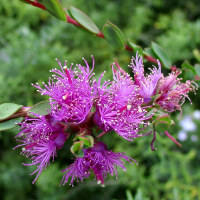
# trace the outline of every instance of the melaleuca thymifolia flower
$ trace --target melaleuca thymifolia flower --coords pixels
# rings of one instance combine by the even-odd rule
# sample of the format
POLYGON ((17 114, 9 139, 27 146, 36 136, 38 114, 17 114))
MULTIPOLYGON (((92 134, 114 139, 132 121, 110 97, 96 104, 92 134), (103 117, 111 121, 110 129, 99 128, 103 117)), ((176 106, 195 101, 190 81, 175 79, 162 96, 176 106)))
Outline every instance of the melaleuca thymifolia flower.
POLYGON ((46 115, 48 116, 34 114, 36 118, 33 118, 27 117, 24 122, 21 123, 21 131, 17 136, 19 142, 23 143, 19 145, 15 148, 23 146, 22 147, 22 154, 27 156, 28 158, 29 156, 32 163, 30 164, 23 164, 27 166, 33 165, 37 165, 37 169, 30 175, 37 173, 36 177, 33 182, 34 183, 43 170, 44 169, 46 169, 47 165, 50 164, 51 159, 54 160, 54 156, 56 156, 56 152, 62 148, 68 136, 64 131, 64 127, 56 120, 50 115, 46 115))
POLYGON ((184 103, 185 97, 189 99, 190 100, 188 96, 189 91, 195 90, 194 86, 193 86, 191 81, 186 81, 186 83, 181 83, 182 78, 178 78, 178 76, 181 72, 180 71, 172 72, 167 76, 165 77, 161 71, 161 66, 158 60, 158 64, 159 68, 153 67, 155 68, 149 69, 152 72, 144 77, 144 68, 142 58, 141 56, 136 55, 136 58, 133 58, 130 66, 133 70, 134 74, 135 84, 139 86, 139 91, 138 89, 139 94, 143 97, 144 101, 144 103, 148 103, 151 102, 153 96, 157 95, 153 102, 151 103, 156 103, 161 107, 167 111, 172 112, 176 110, 181 110, 181 105, 184 103))
POLYGON ((43 83, 46 89, 42 89, 37 83, 35 86, 42 95, 47 95, 51 98, 49 98, 51 106, 51 110, 52 114, 56 120, 63 121, 66 123, 74 123, 79 124, 85 121, 93 105, 93 101, 95 93, 94 83, 96 82, 92 79, 93 73, 92 73, 94 66, 94 58, 93 61, 93 66, 91 71, 86 60, 85 61, 86 67, 80 65, 76 65, 76 67, 73 67, 73 63, 70 68, 67 68, 66 61, 64 68, 58 60, 61 68, 61 71, 57 69, 50 70, 56 74, 52 76, 53 78, 49 80, 48 84, 43 83))
POLYGON ((125 172, 126 169, 122 160, 123 159, 129 162, 130 163, 134 162, 133 161, 137 163, 135 160, 127 156, 122 153, 115 153, 111 151, 108 151, 107 148, 106 144, 102 142, 97 142, 92 148, 84 149, 83 148, 84 153, 84 157, 79 157, 75 159, 74 163, 73 163, 64 170, 65 174, 63 177, 62 182, 63 184, 67 183, 71 176, 70 185, 72 185, 75 180, 83 182, 83 179, 88 177, 92 172, 94 173, 98 184, 104 184, 104 181, 108 174, 114 175, 115 174, 117 178, 117 167, 118 167, 122 168, 125 172))
POLYGON ((128 74, 120 74, 122 73, 113 69, 113 82, 106 82, 100 87, 100 82, 101 78, 99 79, 98 86, 98 95, 96 99, 95 104, 96 111, 94 115, 94 121, 98 127, 107 132, 113 130, 126 139, 130 140, 133 138, 141 136, 138 132, 139 132, 139 124, 143 124, 146 119, 145 114, 146 113, 145 109, 141 107, 143 100, 139 95, 139 88, 136 84, 135 86, 134 83, 131 79, 128 74))
POLYGON ((159 82, 158 89, 158 94, 159 94, 155 101, 158 104, 164 109, 169 112, 172 112, 176 110, 181 110, 181 106, 184 102, 186 97, 187 98, 190 100, 189 96, 188 98, 188 93, 193 90, 194 91, 195 91, 195 87, 191 84, 195 82, 188 81, 185 82, 187 83, 181 83, 182 78, 178 78, 178 75, 182 72, 178 71, 174 71, 176 72, 171 72, 168 76, 164 77, 161 78, 159 82))
MULTIPOLYGON (((156 137, 156 128, 151 129, 149 133, 141 134, 141 130, 145 128, 154 113, 147 114, 148 107, 152 108, 156 106, 155 110, 159 110, 159 106, 169 112, 179 109, 185 98, 188 98, 188 92, 194 89, 191 80, 181 84, 181 80, 178 76, 180 72, 176 71, 171 73, 166 77, 161 73, 161 64, 158 62, 159 67, 150 69, 150 74, 145 75, 142 58, 136 55, 136 59, 132 59, 131 67, 134 73, 134 80, 116 64, 117 70, 112 66, 113 74, 113 81, 106 81, 101 84, 103 73, 97 83, 93 77, 94 59, 92 70, 89 69, 89 65, 84 59, 86 66, 78 65, 67 68, 65 64, 63 68, 58 60, 61 70, 55 69, 51 71, 55 73, 49 80, 48 84, 44 84, 44 90, 37 83, 35 86, 41 94, 49 96, 50 109, 47 116, 37 114, 33 117, 26 117, 24 121, 19 124, 21 130, 17 137, 21 144, 16 147, 22 147, 22 154, 30 158, 33 163, 27 165, 36 165, 36 169, 32 174, 38 173, 33 183, 50 162, 56 155, 57 151, 63 147, 68 137, 75 135, 74 144, 80 144, 80 150, 83 150, 84 157, 77 157, 74 162, 64 170, 65 174, 61 182, 64 184, 71 178, 70 182, 71 186, 75 180, 83 182, 83 179, 88 178, 93 171, 98 182, 104 184, 104 180, 108 174, 117 175, 116 168, 119 166, 125 170, 123 159, 131 163, 134 160, 123 153, 116 153, 107 150, 107 146, 103 143, 96 140, 93 147, 89 146, 94 142, 93 128, 96 126, 104 131, 97 138, 105 134, 110 131, 114 131, 127 140, 149 134, 153 131, 154 135, 151 145, 153 151, 154 149, 153 144, 156 137), (87 136, 90 136, 90 141, 87 136)), ((180 145, 167 131, 163 131, 167 136, 178 145, 180 145)), ((74 155, 77 154, 71 150, 74 155)))
POLYGON ((158 87, 158 83, 162 76, 161 71, 161 66, 158 60, 159 69, 158 67, 158 70, 155 66, 153 69, 148 69, 152 72, 151 73, 145 76, 144 73, 144 67, 142 59, 143 58, 137 55, 136 54, 136 58, 133 58, 130 67, 133 69, 134 75, 135 84, 139 86, 139 88, 138 92, 142 97, 144 99, 144 103, 149 103, 152 99, 152 95, 153 97, 156 93, 158 87))

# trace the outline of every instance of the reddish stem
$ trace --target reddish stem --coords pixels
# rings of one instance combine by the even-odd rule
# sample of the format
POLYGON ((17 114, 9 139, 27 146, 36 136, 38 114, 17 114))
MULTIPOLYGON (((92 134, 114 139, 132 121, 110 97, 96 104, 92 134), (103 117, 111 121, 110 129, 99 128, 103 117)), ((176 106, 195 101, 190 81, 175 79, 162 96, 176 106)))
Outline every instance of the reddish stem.
POLYGON ((66 14, 67 22, 79 27, 83 28, 79 23, 72 18, 67 15, 66 14))
POLYGON ((108 132, 105 131, 101 133, 96 137, 99 138, 106 134, 108 132))
POLYGON ((133 51, 133 48, 132 48, 126 44, 124 46, 126 50, 131 51, 133 51))
MULTIPOLYGON (((69 16, 67 15, 66 14, 67 22, 72 24, 76 26, 84 29, 84 27, 75 20, 69 16)), ((36 7, 41 8, 41 9, 46 10, 45 6, 40 3, 36 1, 32 2, 34 1, 28 0, 23 0, 30 4, 36 7)), ((157 60, 151 56, 148 56, 144 55, 144 58, 150 62, 155 63, 157 63, 157 60)), ((105 38, 103 33, 101 32, 97 33, 99 34, 95 34, 96 36, 101 38, 105 38)), ((126 50, 131 51, 133 51, 133 48, 132 48, 126 44, 124 46, 126 50)))
POLYGON ((148 56, 144 55, 144 58, 150 62, 155 63, 157 63, 157 60, 151 56, 148 56))
POLYGON ((154 149, 154 144, 156 137, 156 132, 154 128, 153 134, 154 132, 154 136, 153 139, 151 143, 151 150, 154 151, 157 149, 155 147, 154 149))
POLYGON ((23 0, 26 2, 36 7, 40 8, 44 10, 46 10, 45 6, 44 6, 40 3, 38 1, 34 1, 34 2, 30 0, 23 0))
POLYGON ((164 132, 166 135, 166 136, 179 146, 181 147, 182 145, 174 138, 166 131, 164 132))

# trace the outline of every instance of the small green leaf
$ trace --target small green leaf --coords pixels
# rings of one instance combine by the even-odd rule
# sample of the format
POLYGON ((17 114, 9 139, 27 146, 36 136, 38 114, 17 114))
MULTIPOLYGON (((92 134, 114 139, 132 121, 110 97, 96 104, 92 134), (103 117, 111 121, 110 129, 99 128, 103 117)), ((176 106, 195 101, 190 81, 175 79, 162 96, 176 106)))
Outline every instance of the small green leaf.
POLYGON ((148 112, 146 113, 146 117, 149 117, 153 115, 157 110, 156 108, 150 108, 148 112))
POLYGON ((153 131, 153 129, 151 125, 147 125, 146 127, 142 127, 141 129, 143 130, 139 131, 139 135, 140 134, 144 135, 149 133, 153 131), (142 129, 142 128, 143 128, 144 129, 142 129))
POLYGON ((6 130, 11 129, 17 126, 17 123, 21 123, 24 118, 22 117, 18 118, 17 118, 6 121, 0 123, 0 131, 2 131, 6 130))
POLYGON ((69 10, 70 10, 70 12, 74 19, 86 29, 91 32, 95 34, 99 34, 99 32, 100 32, 98 28, 95 24, 85 13, 80 10, 76 8, 71 6, 69 10))
POLYGON ((200 77, 200 64, 195 64, 195 68, 194 66, 196 74, 196 75, 200 77))
POLYGON ((144 200, 141 189, 139 189, 141 188, 137 189, 137 194, 136 192, 135 200, 144 200))
POLYGON ((12 103, 4 103, 0 105, 0 120, 3 120, 9 117, 15 113, 21 108, 23 107, 23 105, 19 105, 12 103))
POLYGON ((51 108, 48 100, 45 101, 43 101, 36 104, 30 109, 28 115, 31 117, 36 117, 32 114, 30 113, 33 113, 41 115, 46 115, 49 113, 47 112, 51 110, 51 108))
POLYGON ((198 49, 194 49, 193 52, 194 56, 199 63, 200 61, 200 51, 198 49))
POLYGON ((48 12, 58 18, 64 21, 66 21, 66 14, 64 10, 61 5, 60 1, 58 0, 43 0, 43 3, 48 12))
POLYGON ((80 137, 79 136, 79 140, 84 142, 84 145, 88 147, 93 147, 94 143, 94 138, 91 136, 87 135, 87 136, 82 137, 84 136, 80 137))
POLYGON ((153 58, 158 59, 157 55, 156 55, 152 49, 153 48, 145 48, 144 51, 144 55, 148 56, 152 56, 153 58))
POLYGON ((168 123, 164 121, 161 121, 157 123, 156 122, 155 127, 156 131, 163 133, 165 132, 163 131, 166 131, 170 126, 168 123))
POLYGON ((163 132, 167 130, 168 128, 174 124, 174 123, 173 119, 172 121, 169 115, 167 114, 163 114, 165 115, 158 115, 158 118, 157 116, 156 120, 153 121, 153 124, 155 124, 155 127, 158 132, 163 132))
POLYGON ((144 53, 142 47, 139 46, 131 42, 128 42, 131 48, 132 47, 134 51, 134 52, 138 52, 138 54, 142 56, 144 53))
POLYGON ((116 48, 124 49, 122 48, 124 48, 125 40, 125 39, 120 29, 115 25, 110 22, 108 22, 104 25, 103 30, 103 32, 106 40, 110 43, 116 48))
POLYGON ((134 199, 130 190, 126 190, 126 194, 127 200, 134 200, 134 199))
POLYGON ((172 63, 169 57, 163 48, 154 42, 152 42, 152 45, 151 45, 154 52, 163 64, 167 69, 171 69, 170 68, 172 64, 172 63))
POLYGON ((181 66, 182 69, 190 70, 193 74, 193 75, 197 75, 194 67, 187 61, 185 61, 181 66))
POLYGON ((84 142, 82 141, 77 141, 79 142, 74 142, 70 149, 70 150, 72 153, 73 154, 76 156, 81 157, 85 156, 83 154, 82 148, 83 150, 84 142))

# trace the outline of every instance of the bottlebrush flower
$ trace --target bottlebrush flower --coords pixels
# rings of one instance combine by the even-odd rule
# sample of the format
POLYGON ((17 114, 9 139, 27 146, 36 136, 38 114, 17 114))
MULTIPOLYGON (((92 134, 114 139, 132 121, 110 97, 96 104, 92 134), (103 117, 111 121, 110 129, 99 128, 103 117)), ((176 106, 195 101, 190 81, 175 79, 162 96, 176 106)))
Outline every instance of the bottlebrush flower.
POLYGON ((158 85, 158 83, 162 76, 161 70, 161 66, 158 60, 158 64, 159 68, 158 69, 155 67, 152 69, 148 69, 152 72, 151 73, 145 76, 144 73, 144 67, 142 59, 143 58, 137 55, 136 54, 136 58, 133 58, 130 66, 133 70, 134 74, 135 84, 139 86, 139 90, 138 91, 140 95, 144 98, 144 103, 148 103, 151 101, 151 97, 155 95, 158 85))
POLYGON ((42 95, 47 95, 50 97, 50 101, 52 114, 56 120, 63 121, 67 123, 71 122, 74 123, 79 124, 85 121, 93 105, 93 101, 95 93, 95 79, 92 80, 93 73, 92 72, 94 68, 94 60, 93 56, 93 66, 90 72, 89 65, 85 59, 86 68, 80 65, 76 65, 73 69, 73 63, 70 68, 66 68, 66 61, 64 68, 58 60, 58 62, 61 68, 61 71, 57 69, 52 70, 55 74, 52 79, 50 77, 48 84, 43 83, 46 89, 42 89, 38 84, 34 85, 42 95))
POLYGON ((91 169, 93 171, 97 180, 97 183, 100 184, 104 185, 104 181, 108 174, 114 175, 115 174, 117 178, 117 167, 118 167, 122 168, 125 172, 126 169, 122 160, 123 159, 129 162, 130 163, 132 163, 132 161, 136 162, 135 160, 127 156, 122 153, 115 153, 111 151, 108 151, 107 148, 106 144, 102 142, 97 142, 92 148, 84 149, 83 148, 84 153, 84 157, 80 157, 76 158, 74 163, 73 163, 64 170, 65 174, 63 177, 62 182, 63 184, 67 183, 70 177, 71 177, 70 185, 73 185, 73 183, 77 178, 77 183, 80 179, 83 183, 83 179, 88 177, 91 173, 91 169))
POLYGON ((51 163, 50 162, 51 158, 54 162, 54 157, 56 154, 57 150, 60 150, 63 146, 67 138, 67 133, 64 133, 63 128, 50 114, 46 116, 34 114, 37 118, 33 118, 27 117, 24 122, 21 123, 21 132, 17 135, 18 141, 22 142, 22 144, 21 144, 16 147, 15 148, 23 146, 22 150, 22 154, 25 155, 31 159, 32 163, 30 164, 23 164, 27 166, 33 165, 37 165, 37 169, 30 175, 37 173, 36 177, 33 182, 33 184, 41 173, 43 169, 46 169, 47 165, 51 163))
POLYGON ((95 102, 96 111, 94 115, 94 121, 98 127, 107 132, 113 130, 126 139, 131 141, 130 137, 131 138, 142 136, 138 134, 139 130, 139 124, 144 124, 146 119, 145 114, 146 113, 145 109, 141 107, 143 100, 139 95, 139 88, 130 78, 128 74, 122 75, 120 72, 113 69, 113 77, 114 81, 110 82, 105 82, 101 88, 100 84, 101 76, 98 82, 98 96, 95 102))
POLYGON ((181 106, 184 102, 186 97, 187 98, 190 100, 189 96, 188 98, 188 93, 193 90, 194 91, 195 91, 195 87, 191 84, 195 82, 188 81, 185 82, 187 83, 181 83, 182 78, 178 78, 178 75, 182 72, 178 71, 174 71, 176 72, 171 72, 167 77, 163 77, 159 82, 158 91, 159 96, 156 98, 155 102, 158 104, 164 109, 169 112, 172 112, 176 110, 181 110, 181 106))

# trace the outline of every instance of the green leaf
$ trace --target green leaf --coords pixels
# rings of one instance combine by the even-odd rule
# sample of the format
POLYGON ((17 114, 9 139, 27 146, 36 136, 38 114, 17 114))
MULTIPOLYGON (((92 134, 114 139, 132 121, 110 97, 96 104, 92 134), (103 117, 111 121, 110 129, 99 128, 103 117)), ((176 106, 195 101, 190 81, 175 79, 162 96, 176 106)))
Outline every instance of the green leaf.
POLYGON ((130 190, 126 190, 126 194, 127 200, 134 200, 134 199, 130 190))
POLYGON ((15 113, 21 108, 23 107, 23 105, 19 105, 12 103, 4 103, 0 105, 0 120, 3 120, 9 117, 15 113))
POLYGON ((60 1, 58 0, 43 0, 43 3, 48 12, 58 18, 64 21, 66 21, 66 14, 64 10, 61 5, 60 1))
POLYGON ((30 113, 33 113, 41 115, 47 115, 48 113, 48 109, 50 112, 51 108, 48 100, 45 101, 43 101, 36 104, 30 109, 28 115, 31 117, 36 117, 32 114, 30 113))
POLYGON ((103 29, 103 33, 105 37, 106 40, 113 45, 113 47, 117 48, 122 49, 124 48, 125 40, 125 39, 120 29, 115 25, 110 22, 108 22, 104 25, 103 29))
POLYGON ((142 56, 144 53, 142 47, 139 46, 131 42, 128 42, 129 45, 131 45, 129 46, 133 48, 134 52, 138 52, 138 54, 142 56))
POLYGON ((181 66, 182 69, 187 69, 191 71, 194 75, 197 75, 194 67, 187 61, 185 61, 181 66))
POLYGON ((82 148, 83 150, 84 142, 82 141, 77 141, 79 142, 74 142, 70 149, 70 150, 72 153, 73 154, 76 156, 81 157, 85 156, 83 154, 82 148))
POLYGON ((194 56, 199 63, 200 61, 200 51, 198 49, 194 49, 193 52, 194 56))
POLYGON ((136 192, 135 200, 144 200, 143 197, 141 189, 139 189, 141 188, 137 189, 137 194, 136 192))
POLYGON ((167 69, 170 69, 170 67, 172 64, 172 63, 169 57, 163 48, 154 42, 153 41, 151 45, 154 52, 163 64, 167 69))
POLYGON ((153 129, 151 125, 148 125, 144 128, 145 127, 141 127, 141 129, 143 130, 139 131, 139 135, 140 134, 144 135, 149 133, 153 131, 153 129), (143 129, 142 129, 142 128, 143 128, 143 129))
POLYGON ((170 126, 167 122, 163 121, 159 121, 161 122, 155 124, 155 127, 156 131, 163 133, 165 132, 163 131, 166 131, 170 126))
POLYGON ((0 131, 7 130, 13 128, 17 126, 17 123, 21 123, 24 118, 22 117, 18 118, 17 118, 6 121, 0 123, 0 131))
POLYGON ((152 108, 148 109, 148 112, 146 113, 146 117, 149 117, 153 115, 157 110, 156 108, 152 108))
POLYGON ((145 48, 144 51, 144 55, 149 56, 151 56, 156 59, 159 58, 157 56, 152 49, 153 48, 145 48))
POLYGON ((173 119, 172 121, 169 115, 167 114, 163 114, 165 115, 158 115, 158 116, 153 122, 154 125, 155 123, 155 127, 158 132, 163 132, 167 130, 170 126, 174 124, 174 123, 173 119))
POLYGON ((200 77, 200 64, 195 64, 195 68, 194 66, 196 74, 196 75, 200 77))
POLYGON ((80 10, 76 8, 71 6, 69 10, 70 10, 70 12, 74 19, 86 29, 91 32, 95 34, 99 34, 99 32, 100 32, 98 28, 95 24, 85 13, 80 10))
POLYGON ((87 136, 82 137, 84 136, 80 137, 79 136, 79 140, 84 142, 84 145, 88 147, 93 147, 94 143, 94 138, 91 136, 87 135, 87 136))

